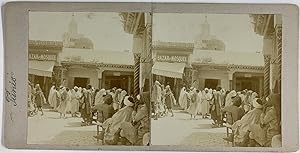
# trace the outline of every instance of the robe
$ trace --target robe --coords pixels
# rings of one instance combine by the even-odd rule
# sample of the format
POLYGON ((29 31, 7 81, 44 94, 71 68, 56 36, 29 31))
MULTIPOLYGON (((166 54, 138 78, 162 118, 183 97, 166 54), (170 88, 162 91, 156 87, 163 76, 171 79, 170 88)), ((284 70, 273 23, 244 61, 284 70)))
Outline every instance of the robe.
POLYGON ((191 95, 191 103, 188 109, 187 110, 188 113, 195 116, 197 115, 199 106, 197 106, 201 104, 200 103, 199 97, 197 93, 198 92, 193 91, 193 93, 191 95))
POLYGON ((154 108, 155 112, 156 113, 160 113, 164 111, 164 107, 162 101, 162 90, 160 86, 156 84, 153 87, 152 97, 151 100, 153 101, 155 109, 154 108))
POLYGON ((184 86, 181 90, 179 98, 179 104, 182 109, 186 110, 187 109, 189 97, 187 91, 186 93, 185 88, 184 86))
POLYGON ((103 104, 104 102, 104 96, 106 93, 105 89, 102 89, 98 92, 97 93, 95 97, 95 105, 103 104))
POLYGON ((48 102, 52 108, 53 107, 54 107, 53 102, 54 100, 52 99, 56 97, 52 96, 55 94, 55 88, 54 90, 55 86, 52 86, 50 89, 48 97, 48 102))
POLYGON ((202 97, 201 109, 202 107, 201 113, 202 111, 202 115, 208 114, 209 112, 209 108, 210 104, 209 103, 212 97, 213 96, 209 93, 205 93, 205 90, 202 97))
POLYGON ((198 94, 198 101, 199 99, 198 104, 199 102, 198 107, 198 114, 201 114, 202 112, 202 102, 203 98, 201 90, 198 94))
POLYGON ((113 144, 118 142, 113 142, 114 138, 115 140, 115 135, 116 133, 124 122, 131 122, 132 120, 132 116, 133 108, 131 107, 125 106, 125 107, 121 109, 117 112, 110 118, 106 120, 103 124, 103 128, 105 129, 104 140, 110 144, 113 144))
POLYGON ((72 90, 71 97, 71 109, 70 107, 71 114, 73 114, 79 111, 79 101, 80 97, 79 93, 74 91, 75 90, 72 90))
POLYGON ((61 97, 59 92, 56 90, 54 90, 54 94, 52 96, 53 106, 53 110, 57 110, 57 108, 61 102, 60 96, 61 97))
POLYGON ((221 117, 221 93, 218 91, 216 91, 213 96, 214 96, 213 101, 213 103, 211 111, 211 115, 212 119, 220 121, 221 117))
POLYGON ((71 100, 72 96, 71 90, 70 89, 67 93, 67 97, 66 101, 67 103, 66 108, 66 112, 71 112, 71 102, 72 98, 71 100))
POLYGON ((225 107, 228 106, 232 105, 233 103, 233 102, 232 98, 234 94, 235 94, 237 93, 233 90, 234 91, 229 92, 226 97, 225 100, 225 107))
POLYGON ((125 122, 121 125, 121 129, 122 129, 120 134, 121 136, 126 138, 133 144, 139 145, 143 145, 142 141, 143 139, 144 134, 150 131, 150 122, 147 108, 144 103, 141 108, 138 109, 136 114, 133 117, 134 121, 137 122, 137 125, 131 125, 133 124, 129 122, 125 122))
POLYGON ((121 90, 116 90, 116 92, 113 97, 113 104, 112 105, 115 111, 119 110, 121 102, 119 100, 119 95, 121 95, 121 90))
POLYGON ((124 106, 124 102, 123 104, 124 99, 127 94, 127 91, 123 90, 122 89, 120 96, 119 94, 119 99, 120 103, 119 108, 120 109, 124 106))
POLYGON ((85 92, 84 90, 83 96, 84 94, 83 98, 84 96, 83 100, 83 103, 81 107, 81 114, 82 118, 86 121, 86 120, 90 120, 91 116, 91 112, 92 100, 92 94, 90 90, 86 90, 85 92))
POLYGON ((57 111, 61 113, 66 114, 66 109, 67 105, 68 95, 67 90, 66 92, 65 90, 61 92, 60 103, 58 107, 57 106, 57 111))
POLYGON ((260 109, 254 108, 254 109, 245 114, 241 119, 241 120, 236 121, 232 126, 232 128, 234 131, 235 132, 234 137, 234 141, 238 143, 242 143, 245 138, 245 136, 250 128, 251 125, 260 124, 260 117, 262 113, 262 110, 260 109))

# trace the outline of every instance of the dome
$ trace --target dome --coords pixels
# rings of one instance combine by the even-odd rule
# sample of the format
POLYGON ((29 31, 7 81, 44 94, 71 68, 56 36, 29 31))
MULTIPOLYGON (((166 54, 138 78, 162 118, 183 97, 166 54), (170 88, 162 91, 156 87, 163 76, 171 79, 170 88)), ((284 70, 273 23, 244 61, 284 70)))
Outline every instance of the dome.
POLYGON ((213 39, 207 42, 207 48, 210 50, 217 50, 224 51, 225 50, 225 46, 224 42, 218 39, 213 39))
POLYGON ((210 34, 210 26, 207 20, 207 16, 205 16, 205 20, 203 24, 201 24, 201 33, 197 35, 196 35, 194 43, 195 48, 203 50, 210 50, 225 51, 225 43, 221 40, 217 39, 216 36, 210 34))
POLYGON ((92 40, 89 40, 91 39, 85 37, 81 37, 81 38, 75 40, 74 42, 74 46, 71 48, 89 49, 93 49, 94 48, 92 40))

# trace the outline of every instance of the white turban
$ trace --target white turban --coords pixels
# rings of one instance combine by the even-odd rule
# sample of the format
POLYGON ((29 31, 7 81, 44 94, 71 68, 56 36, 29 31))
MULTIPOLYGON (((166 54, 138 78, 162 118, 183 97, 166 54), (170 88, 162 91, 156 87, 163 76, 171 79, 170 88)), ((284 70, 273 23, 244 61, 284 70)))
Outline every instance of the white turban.
POLYGON ((124 99, 124 104, 127 106, 134 106, 134 103, 128 100, 129 96, 126 96, 124 99))
POLYGON ((263 106, 264 105, 260 104, 257 102, 258 98, 255 98, 253 101, 253 107, 258 108, 262 108, 263 106))

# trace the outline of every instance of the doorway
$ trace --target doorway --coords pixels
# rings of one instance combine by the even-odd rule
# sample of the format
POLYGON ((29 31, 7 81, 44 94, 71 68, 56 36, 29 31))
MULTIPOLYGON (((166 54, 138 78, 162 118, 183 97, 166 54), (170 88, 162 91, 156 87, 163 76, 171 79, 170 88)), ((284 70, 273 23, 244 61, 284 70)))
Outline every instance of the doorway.
POLYGON ((114 87, 123 89, 129 91, 129 76, 106 76, 105 79, 105 87, 103 88, 107 89, 111 89, 114 88, 114 87))
POLYGON ((254 91, 258 93, 259 93, 259 82, 258 78, 252 77, 253 78, 248 78, 238 77, 240 78, 236 78, 236 90, 239 91, 246 89, 254 91))
POLYGON ((168 84, 173 92, 174 89, 174 80, 176 79, 167 77, 165 78, 165 82, 164 86, 166 87, 168 84))
POLYGON ((123 83, 124 82, 120 79, 113 79, 111 80, 110 81, 110 88, 116 87, 117 88, 121 88, 123 83))
POLYGON ((216 79, 205 79, 205 88, 212 89, 216 89, 216 88, 219 84, 220 80, 216 79))
POLYGON ((87 86, 89 82, 89 78, 85 78, 75 77, 74 80, 74 86, 85 88, 87 87, 85 86, 87 86))

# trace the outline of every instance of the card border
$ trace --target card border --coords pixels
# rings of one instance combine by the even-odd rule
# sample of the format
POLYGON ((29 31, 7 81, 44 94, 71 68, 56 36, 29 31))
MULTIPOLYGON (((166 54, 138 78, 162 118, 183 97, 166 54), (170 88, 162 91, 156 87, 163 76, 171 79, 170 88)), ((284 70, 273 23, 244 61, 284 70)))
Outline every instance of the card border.
POLYGON ((4 95, 3 118, 3 131, 2 144, 8 148, 19 149, 65 149, 80 150, 84 149, 93 150, 155 150, 190 151, 296 151, 299 147, 299 143, 298 88, 298 52, 299 48, 298 44, 299 40, 299 8, 293 4, 226 4, 192 3, 134 3, 128 2, 124 3, 92 2, 74 2, 70 3, 62 2, 8 2, 3 7, 3 12, 4 58, 4 88, 10 88, 8 82, 13 72, 17 80, 17 107, 6 101, 4 95), (292 102, 292 108, 282 104, 282 122, 283 144, 282 148, 240 148, 236 147, 220 148, 215 147, 207 148, 196 146, 158 146, 156 145, 148 146, 77 146, 27 145, 27 108, 27 102, 23 102, 27 97, 27 91, 28 69, 28 10, 33 11, 68 12, 141 12, 146 12, 161 13, 165 12, 172 13, 205 13, 210 14, 215 13, 230 14, 234 13, 243 14, 282 14, 283 18, 282 35, 283 33, 282 72, 282 101, 292 102))

